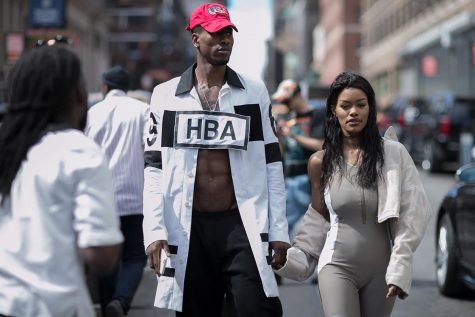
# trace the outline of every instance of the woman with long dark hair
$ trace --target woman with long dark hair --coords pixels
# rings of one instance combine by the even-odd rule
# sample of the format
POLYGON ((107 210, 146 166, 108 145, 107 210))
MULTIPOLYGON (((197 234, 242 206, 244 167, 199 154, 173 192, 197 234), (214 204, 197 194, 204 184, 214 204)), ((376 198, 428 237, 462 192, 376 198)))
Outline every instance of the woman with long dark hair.
POLYGON ((390 316, 397 294, 401 299, 408 295, 412 277, 412 255, 423 236, 431 213, 430 208, 415 165, 403 145, 396 141, 390 131, 383 139, 380 135, 376 123, 376 103, 373 88, 365 78, 352 72, 343 72, 337 76, 330 88, 326 109, 325 139, 322 151, 313 154, 308 163, 308 171, 312 186, 312 201, 291 249, 287 252, 287 262, 277 273, 290 278, 301 280, 311 275, 318 261, 318 281, 325 316, 351 316, 374 317, 390 316))
POLYGON ((69 49, 63 45, 37 47, 24 55, 14 66, 9 77, 9 102, 0 133, 0 316, 94 316, 94 311, 83 278, 82 256, 91 269, 103 272, 111 271, 117 261, 122 240, 114 205, 111 177, 108 170, 107 161, 96 144, 82 133, 86 121, 87 99, 79 58, 69 49))

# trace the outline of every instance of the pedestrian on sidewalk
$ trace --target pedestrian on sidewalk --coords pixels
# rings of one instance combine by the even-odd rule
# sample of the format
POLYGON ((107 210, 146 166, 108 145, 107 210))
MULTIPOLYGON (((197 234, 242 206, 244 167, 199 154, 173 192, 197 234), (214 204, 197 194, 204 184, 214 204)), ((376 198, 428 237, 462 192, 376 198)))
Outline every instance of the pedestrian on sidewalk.
POLYGON ((63 44, 32 49, 16 62, 9 77, 9 98, 7 111, 0 132, 0 243, 0 316, 46 317, 67 316, 89 317, 95 314, 83 276, 83 261, 96 273, 107 273, 113 269, 118 260, 122 238, 113 200, 112 181, 106 159, 97 145, 83 134, 87 111, 87 96, 79 58, 63 44))
POLYGON ((129 74, 124 67, 117 65, 107 70, 102 76, 102 86, 101 90, 105 96, 104 100, 96 104, 89 110, 85 133, 102 148, 109 161, 109 167, 112 173, 114 189, 114 195, 124 240, 120 264, 114 272, 106 276, 98 276, 99 295, 103 316, 108 317, 125 316, 129 310, 132 300, 141 280, 146 261, 146 257, 143 247, 143 233, 142 229, 143 215, 143 190, 144 132, 149 114, 149 106, 145 103, 130 97, 126 93, 130 84, 129 74))
POLYGON ((152 95, 149 135, 147 139, 144 199, 144 231, 145 245, 151 266, 156 270, 158 282, 155 306, 177 311, 177 316, 192 316, 221 317, 224 295, 227 304, 234 308, 238 316, 282 316, 282 309, 278 294, 278 289, 271 265, 276 267, 283 264, 289 243, 285 206, 283 171, 280 152, 271 114, 269 94, 264 84, 237 73, 227 66, 234 43, 233 31, 238 30, 230 20, 228 10, 222 4, 210 3, 198 6, 192 13, 188 27, 197 55, 197 61, 180 76, 157 86, 152 95))
POLYGON ((289 232, 292 233, 295 225, 303 215, 311 200, 311 190, 310 181, 307 172, 307 164, 308 160, 313 153, 322 149, 324 134, 324 123, 325 113, 323 109, 312 109, 302 94, 300 86, 297 82, 291 79, 286 79, 280 83, 276 91, 271 97, 274 101, 287 106, 289 110, 287 114, 277 121, 277 129, 283 155, 286 195, 286 214, 289 227, 289 232))
POLYGON ((301 227, 294 240, 292 248, 288 250, 286 265, 277 272, 283 276, 300 280, 310 277, 317 265, 319 288, 325 316, 358 316, 367 317, 390 316, 397 294, 401 299, 408 296, 412 278, 412 257, 423 236, 431 215, 431 209, 417 170, 405 147, 395 139, 395 132, 391 127, 384 138, 380 136, 376 123, 376 104, 374 90, 366 79, 356 73, 344 72, 337 76, 331 86, 326 108, 325 142, 322 150, 312 155, 307 166, 312 185, 312 201, 303 219, 301 227))

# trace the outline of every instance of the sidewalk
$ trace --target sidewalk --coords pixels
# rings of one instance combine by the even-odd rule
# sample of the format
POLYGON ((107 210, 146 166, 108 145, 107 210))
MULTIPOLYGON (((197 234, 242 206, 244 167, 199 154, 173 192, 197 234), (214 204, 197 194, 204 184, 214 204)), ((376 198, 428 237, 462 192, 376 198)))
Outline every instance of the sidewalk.
POLYGON ((159 309, 153 306, 154 301, 155 297, 156 287, 157 282, 154 271, 147 267, 146 266, 139 288, 136 293, 133 299, 131 307, 127 315, 129 317, 175 317, 175 313, 172 311, 159 309))
MULTIPOLYGON (((311 283, 311 279, 301 283, 283 279, 282 284, 279 288, 280 296, 284 312, 284 317, 305 316, 316 316, 315 312, 320 312, 323 314, 317 294, 317 286, 311 283)), ((132 307, 127 316, 132 317, 175 317, 174 311, 159 309, 153 306, 156 288, 156 280, 154 271, 147 267, 145 268, 142 280, 132 302, 132 307)))

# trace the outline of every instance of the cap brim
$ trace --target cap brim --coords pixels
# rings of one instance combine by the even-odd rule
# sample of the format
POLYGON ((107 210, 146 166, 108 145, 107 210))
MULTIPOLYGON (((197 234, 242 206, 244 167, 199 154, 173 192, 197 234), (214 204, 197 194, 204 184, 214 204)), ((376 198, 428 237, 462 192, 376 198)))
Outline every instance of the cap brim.
POLYGON ((209 33, 213 33, 217 32, 222 29, 231 26, 237 33, 238 31, 237 27, 236 27, 233 23, 226 19, 214 19, 214 20, 198 24, 202 27, 209 33))

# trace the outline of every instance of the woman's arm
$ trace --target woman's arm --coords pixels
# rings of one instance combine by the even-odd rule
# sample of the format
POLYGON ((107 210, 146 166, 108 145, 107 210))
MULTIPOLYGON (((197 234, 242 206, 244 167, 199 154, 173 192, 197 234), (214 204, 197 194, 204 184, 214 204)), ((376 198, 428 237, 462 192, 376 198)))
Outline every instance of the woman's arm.
POLYGON ((311 184, 311 204, 312 208, 318 212, 326 219, 328 219, 328 211, 326 207, 322 204, 321 189, 320 181, 322 173, 322 163, 323 159, 324 151, 318 151, 312 155, 309 159, 308 164, 308 174, 311 184))
POLYGON ((303 217, 298 231, 293 241, 293 245, 287 252, 287 260, 285 264, 281 269, 275 272, 281 276, 299 281, 302 281, 310 277, 313 273, 326 240, 326 235, 330 228, 330 224, 324 217, 322 213, 327 212, 321 201, 320 186, 321 164, 324 153, 320 151, 312 155, 309 160, 308 167, 309 175, 312 185, 312 201, 303 217))

